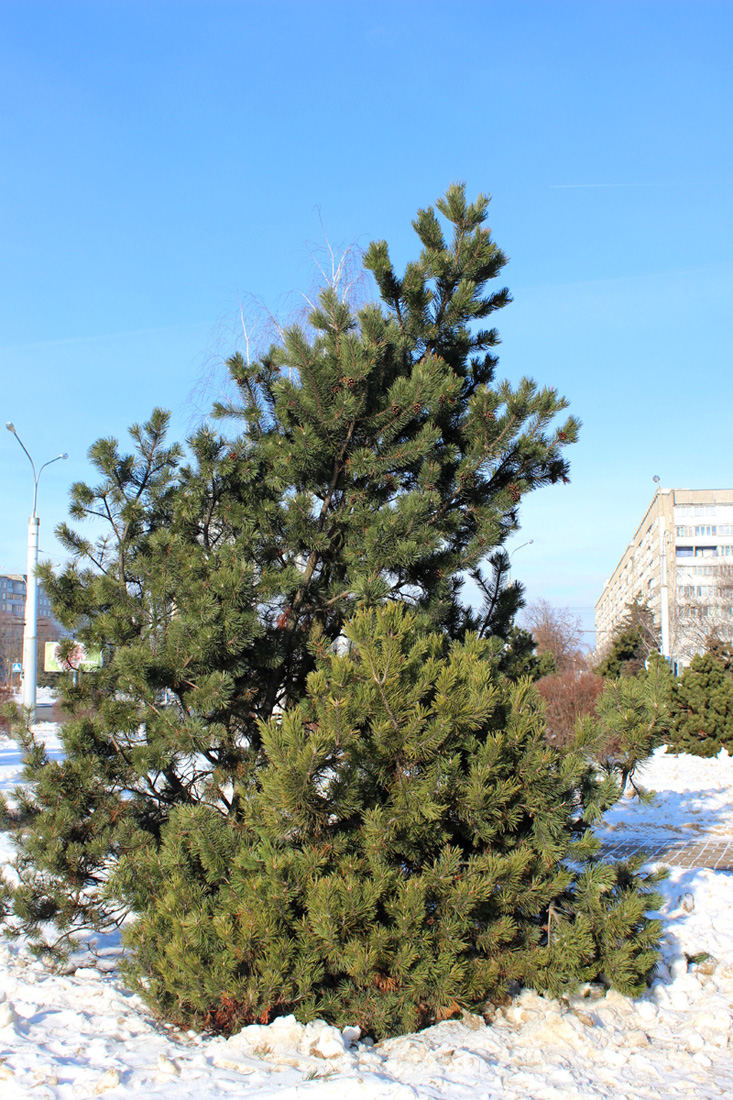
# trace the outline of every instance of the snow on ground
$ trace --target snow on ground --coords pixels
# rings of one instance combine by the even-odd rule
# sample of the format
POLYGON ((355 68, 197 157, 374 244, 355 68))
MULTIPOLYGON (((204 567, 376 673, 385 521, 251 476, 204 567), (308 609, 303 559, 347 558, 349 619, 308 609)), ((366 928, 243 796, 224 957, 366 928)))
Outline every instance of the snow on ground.
POLYGON ((620 839, 618 834, 664 840, 679 839, 693 840, 700 835, 733 838, 733 760, 723 748, 714 760, 683 754, 676 756, 663 747, 656 751, 651 759, 633 776, 643 786, 657 793, 650 806, 640 805, 632 791, 605 815, 605 829, 599 830, 600 836, 613 834, 614 841, 620 839))
MULTIPOLYGON (((351 1028, 341 1032, 319 1021, 304 1027, 288 1016, 265 1027, 256 1025, 227 1040, 181 1032, 157 1022, 137 997, 124 989, 116 974, 114 945, 107 945, 72 973, 52 973, 20 944, 0 945, 0 1096, 5 1100, 21 1097, 56 1100, 155 1098, 159 1100, 214 1100, 234 1095, 251 1100, 410 1100, 414 1098, 462 1100, 660 1100, 677 1097, 714 1098, 733 1095, 733 874, 676 870, 662 887, 665 896, 663 961, 652 989, 636 1002, 612 992, 602 998, 592 989, 567 1001, 554 1002, 525 991, 487 1026, 480 1017, 469 1017, 373 1045, 351 1028), (691 963, 688 958, 705 953, 711 957, 691 963)), ((677 832, 721 831, 733 836, 733 770, 727 756, 708 761, 658 752, 647 767, 644 782, 659 793, 652 809, 627 801, 608 816, 615 833, 677 832)), ((0 787, 9 790, 17 783, 21 760, 13 742, 0 742, 0 787)), ((10 837, 0 833, 0 860, 11 858, 10 837)), ((48 748, 59 751, 53 727, 45 726, 48 748)))
MULTIPOLYGON (((52 687, 37 687, 36 694, 36 705, 40 708, 52 706, 58 697, 58 692, 52 687)), ((12 693, 12 697, 15 702, 20 705, 22 701, 22 692, 20 688, 16 688, 12 693)))

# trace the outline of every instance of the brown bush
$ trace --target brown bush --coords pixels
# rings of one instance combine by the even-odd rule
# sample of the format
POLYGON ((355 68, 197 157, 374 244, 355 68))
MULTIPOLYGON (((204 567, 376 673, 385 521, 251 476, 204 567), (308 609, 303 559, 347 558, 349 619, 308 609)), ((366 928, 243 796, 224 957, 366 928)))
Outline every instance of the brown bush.
POLYGON ((2 713, 2 708, 8 703, 12 701, 12 690, 6 685, 0 685, 0 734, 7 734, 9 731, 9 723, 7 718, 2 713))
POLYGON ((547 727, 547 738, 554 746, 561 747, 567 744, 573 735, 578 718, 594 713, 597 700, 604 687, 604 681, 602 677, 588 671, 570 672, 545 676, 536 682, 536 687, 544 701, 547 727))

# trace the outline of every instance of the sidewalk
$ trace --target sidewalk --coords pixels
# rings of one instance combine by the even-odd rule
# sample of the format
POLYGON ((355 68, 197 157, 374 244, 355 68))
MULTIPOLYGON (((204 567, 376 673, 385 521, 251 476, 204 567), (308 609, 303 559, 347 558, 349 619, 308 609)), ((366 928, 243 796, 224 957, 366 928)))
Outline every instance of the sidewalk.
POLYGON ((691 841, 677 840, 662 841, 627 836, 610 841, 604 839, 602 845, 603 855, 615 859, 622 859, 634 854, 642 852, 648 855, 649 860, 687 869, 705 868, 720 871, 733 871, 733 838, 721 837, 702 837, 691 841))

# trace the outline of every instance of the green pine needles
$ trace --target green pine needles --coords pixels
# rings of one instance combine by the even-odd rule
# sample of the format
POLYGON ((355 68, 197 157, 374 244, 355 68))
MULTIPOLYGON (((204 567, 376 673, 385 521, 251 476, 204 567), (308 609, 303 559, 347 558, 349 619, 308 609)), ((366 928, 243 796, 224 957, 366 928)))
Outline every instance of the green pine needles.
POLYGON ((564 754, 546 746, 539 706, 528 683, 512 686, 497 673, 491 644, 473 634, 449 644, 444 633, 427 633, 400 603, 358 613, 346 630, 349 652, 325 657, 310 676, 305 699, 261 728, 264 759, 258 790, 247 796, 248 810, 240 826, 201 806, 178 808, 164 830, 161 846, 119 866, 132 908, 141 915, 126 936, 134 960, 129 969, 144 998, 180 1024, 229 1029, 284 1013, 358 1025, 375 1037, 413 1030, 500 997, 514 980, 557 994, 601 975, 626 992, 639 993, 655 961, 660 925, 645 914, 658 903, 632 867, 597 863, 598 845, 586 824, 616 796, 616 786, 597 782, 581 748, 564 754))
POLYGON ((706 757, 716 756, 721 748, 733 749, 733 652, 724 645, 715 642, 706 653, 694 657, 692 663, 674 683, 671 695, 671 727, 670 744, 673 751, 690 753, 706 757))
POLYGON ((506 289, 490 289, 506 262, 486 226, 488 199, 456 185, 414 221, 421 251, 399 276, 383 241, 370 246, 364 259, 379 300, 355 310, 337 285, 324 288, 305 328, 294 326, 254 362, 235 354, 228 365, 239 399, 214 411, 234 426, 226 435, 204 426, 189 441, 188 455, 166 442, 167 413, 133 427, 130 452, 103 438, 89 450, 96 483, 72 486, 71 518, 93 522, 98 538, 65 524, 58 533, 71 559, 60 572, 42 571, 58 617, 78 639, 103 651, 104 665, 64 687, 63 760, 49 760, 31 731, 16 723, 27 752, 10 925, 58 953, 80 929, 108 929, 133 912, 131 973, 161 1013, 222 1030, 281 1012, 359 1023, 377 1035, 424 1024, 498 994, 515 978, 555 991, 593 974, 635 991, 652 965, 657 926, 643 916, 651 901, 635 870, 598 863, 584 827, 619 791, 613 774, 597 779, 582 744, 561 755, 542 743, 542 723, 528 683, 510 688, 505 672, 529 661, 511 627, 522 589, 506 583, 505 539, 517 529, 524 494, 568 478, 564 449, 577 438, 577 420, 556 421, 568 404, 554 389, 496 380, 498 334, 488 319, 510 300, 506 289), (479 611, 461 597, 464 577, 471 576, 485 599, 479 611))

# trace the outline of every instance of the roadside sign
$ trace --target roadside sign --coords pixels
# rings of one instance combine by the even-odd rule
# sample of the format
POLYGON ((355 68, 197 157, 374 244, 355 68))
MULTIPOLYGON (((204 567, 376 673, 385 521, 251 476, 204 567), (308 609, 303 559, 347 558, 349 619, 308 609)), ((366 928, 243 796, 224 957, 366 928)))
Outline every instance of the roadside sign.
POLYGON ((21 662, 13 662, 11 671, 14 673, 17 672, 22 672, 22 666, 21 662))
POLYGON ((60 657, 61 642, 46 642, 45 647, 45 654, 44 669, 48 672, 61 672, 73 670, 86 670, 101 667, 101 651, 97 649, 88 650, 78 642, 65 658, 60 657))

